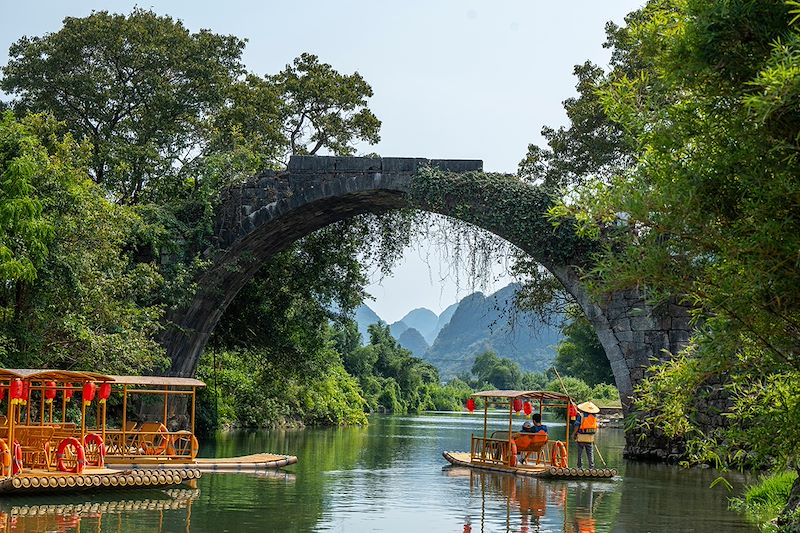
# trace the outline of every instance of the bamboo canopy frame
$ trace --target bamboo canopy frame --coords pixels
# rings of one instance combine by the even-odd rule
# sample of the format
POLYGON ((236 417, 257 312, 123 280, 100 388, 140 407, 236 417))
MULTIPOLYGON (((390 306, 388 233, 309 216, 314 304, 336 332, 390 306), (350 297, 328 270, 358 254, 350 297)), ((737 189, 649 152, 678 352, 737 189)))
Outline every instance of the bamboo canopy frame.
POLYGON ((486 442, 488 437, 488 410, 490 404, 500 407, 508 406, 509 421, 507 438, 509 451, 513 441, 513 407, 515 399, 538 402, 540 416, 545 407, 564 408, 567 437, 564 442, 567 458, 569 451, 569 414, 568 407, 572 400, 567 394, 551 391, 521 390, 489 390, 475 393, 470 396, 484 400, 484 412, 483 441, 486 442))
MULTIPOLYGON (((131 394, 153 394, 164 397, 163 424, 167 426, 169 400, 170 396, 191 396, 191 415, 190 419, 191 435, 195 435, 196 399, 196 388, 205 387, 205 382, 191 378, 152 376, 111 375, 88 371, 57 370, 51 369, 0 369, 0 385, 8 394, 7 421, 8 427, 7 442, 14 442, 15 426, 22 424, 31 425, 32 392, 39 392, 38 426, 55 425, 52 399, 45 400, 45 390, 53 390, 62 393, 60 425, 65 425, 67 414, 67 391, 81 392, 85 383, 122 385, 123 400, 122 413, 123 418, 122 431, 123 441, 126 437, 126 423, 128 411, 128 400, 131 394), (11 402, 11 386, 18 379, 27 386, 27 395, 19 401, 11 402), (55 382, 55 386, 48 386, 48 382, 55 382)), ((97 401, 96 425, 101 434, 102 442, 106 443, 106 401, 97 401)), ((86 421, 87 415, 87 404, 81 397, 81 407, 80 442, 84 444, 87 433, 86 421)))

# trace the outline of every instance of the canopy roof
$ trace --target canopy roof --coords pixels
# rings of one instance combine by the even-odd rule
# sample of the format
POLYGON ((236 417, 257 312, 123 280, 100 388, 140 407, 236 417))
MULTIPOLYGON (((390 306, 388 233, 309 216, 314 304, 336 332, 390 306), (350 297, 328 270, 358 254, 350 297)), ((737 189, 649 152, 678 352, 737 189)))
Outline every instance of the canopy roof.
POLYGON ((0 368, 0 379, 12 379, 35 380, 33 381, 44 380, 77 381, 114 381, 111 376, 94 372, 84 371, 76 371, 45 369, 4 369, 0 368))
POLYGON ((521 398, 519 399, 554 400, 570 401, 570 397, 562 393, 550 391, 529 391, 507 390, 490 390, 488 391, 483 391, 472 394, 473 397, 489 398, 512 399, 521 398))
POLYGON ((129 376, 111 375, 114 384, 133 385, 162 386, 191 387, 206 387, 205 383, 199 380, 192 378, 177 377, 157 376, 129 376))
POLYGON ((0 369, 0 380, 8 380, 19 379, 31 381, 42 381, 47 380, 73 382, 100 381, 111 382, 115 384, 153 386, 190 387, 205 387, 205 383, 199 380, 191 378, 156 376, 130 376, 108 375, 94 372, 44 369, 0 369))

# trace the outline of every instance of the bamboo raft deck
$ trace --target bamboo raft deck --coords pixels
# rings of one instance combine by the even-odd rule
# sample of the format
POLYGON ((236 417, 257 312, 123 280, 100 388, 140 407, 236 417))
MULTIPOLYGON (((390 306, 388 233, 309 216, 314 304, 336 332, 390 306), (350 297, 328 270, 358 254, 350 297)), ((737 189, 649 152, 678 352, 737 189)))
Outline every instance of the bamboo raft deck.
POLYGON ((522 464, 512 467, 503 464, 475 462, 471 461, 469 452, 458 452, 446 451, 442 454, 445 459, 453 465, 488 471, 507 473, 517 475, 548 478, 565 479, 610 479, 617 475, 617 469, 605 469, 562 468, 541 464, 522 464))
POLYGON ((198 458, 191 462, 181 463, 170 461, 166 458, 159 462, 157 457, 148 457, 146 462, 124 462, 126 459, 108 459, 106 465, 111 468, 120 469, 131 469, 135 471, 142 469, 159 470, 163 469, 178 470, 192 470, 206 472, 254 472, 275 469, 294 464, 298 461, 297 456, 280 455, 265 453, 260 453, 251 455, 225 458, 198 458))
POLYGON ((197 469, 164 469, 118 470, 106 468, 92 470, 87 473, 77 474, 42 471, 25 471, 16 476, 0 479, 0 495, 43 493, 58 493, 67 494, 79 491, 96 490, 139 489, 176 486, 199 478, 203 474, 197 469))

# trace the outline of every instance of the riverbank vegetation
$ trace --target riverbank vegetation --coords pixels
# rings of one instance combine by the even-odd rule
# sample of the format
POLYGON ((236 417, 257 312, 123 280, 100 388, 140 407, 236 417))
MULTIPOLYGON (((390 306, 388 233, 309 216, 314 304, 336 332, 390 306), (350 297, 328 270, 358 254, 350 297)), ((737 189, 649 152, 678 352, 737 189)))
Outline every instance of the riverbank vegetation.
MULTIPOLYGON (((578 69, 580 97, 567 103, 573 127, 549 132, 550 150, 532 149, 525 168, 556 172, 589 150, 602 165, 567 182, 559 205, 551 210, 554 221, 577 223, 580 233, 604 243, 585 279, 599 292, 633 286, 645 288, 652 303, 668 305, 671 296, 692 307, 694 331, 687 349, 652 369, 637 393, 640 430, 659 430, 687 441, 686 461, 710 463, 723 468, 800 469, 800 308, 797 251, 800 247, 800 174, 798 170, 800 78, 800 3, 777 0, 726 2, 655 0, 626 18, 627 27, 608 26, 611 72, 588 65, 578 69), (719 389, 724 400, 712 405, 698 400, 719 389), (707 409, 720 409, 723 423, 709 424, 707 409)), ((800 500, 800 483, 795 483, 786 513, 792 513, 800 500)))

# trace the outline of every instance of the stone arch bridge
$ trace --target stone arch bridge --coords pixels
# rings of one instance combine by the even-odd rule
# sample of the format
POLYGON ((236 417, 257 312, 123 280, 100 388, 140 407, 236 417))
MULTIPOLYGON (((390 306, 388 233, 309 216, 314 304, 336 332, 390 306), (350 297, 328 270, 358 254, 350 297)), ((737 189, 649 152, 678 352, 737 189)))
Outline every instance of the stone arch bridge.
POLYGON ((554 274, 577 301, 593 325, 609 359, 626 411, 631 393, 653 358, 661 358, 663 349, 675 352, 684 346, 689 336, 689 317, 686 308, 670 302, 652 309, 636 289, 614 292, 595 302, 578 279, 578 269, 590 252, 590 243, 580 241, 569 228, 554 228, 544 215, 551 202, 544 192, 514 177, 483 174, 481 160, 433 160, 414 158, 375 158, 294 156, 285 171, 263 173, 228 191, 219 212, 215 230, 219 250, 210 269, 199 279, 198 290, 188 307, 170 315, 172 328, 161 338, 173 363, 172 372, 179 375, 191 375, 216 324, 236 294, 270 256, 281 251, 300 238, 324 226, 365 212, 378 213, 405 207, 414 207, 460 219, 489 231, 519 247, 554 274), (439 173, 423 178, 424 169, 439 169, 439 173))

